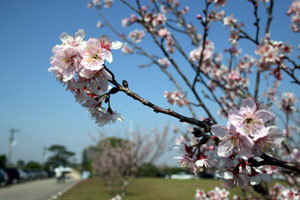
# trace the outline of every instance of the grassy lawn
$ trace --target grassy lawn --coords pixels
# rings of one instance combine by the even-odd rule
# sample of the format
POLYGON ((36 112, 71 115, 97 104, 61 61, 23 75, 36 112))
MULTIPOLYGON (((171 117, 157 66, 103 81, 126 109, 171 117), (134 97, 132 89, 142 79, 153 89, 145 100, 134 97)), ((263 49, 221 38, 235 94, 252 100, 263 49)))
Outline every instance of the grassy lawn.
MULTIPOLYGON (((203 189, 206 191, 213 189, 217 186, 221 187, 223 182, 218 180, 210 179, 186 180, 175 180, 156 178, 140 178, 136 179, 129 185, 126 200, 169 200, 178 200, 193 199, 197 188, 203 189)), ((111 198, 102 180, 96 176, 92 178, 81 182, 61 196, 58 200, 107 200, 111 198)), ((230 189, 231 195, 236 194, 241 195, 240 189, 230 189)))

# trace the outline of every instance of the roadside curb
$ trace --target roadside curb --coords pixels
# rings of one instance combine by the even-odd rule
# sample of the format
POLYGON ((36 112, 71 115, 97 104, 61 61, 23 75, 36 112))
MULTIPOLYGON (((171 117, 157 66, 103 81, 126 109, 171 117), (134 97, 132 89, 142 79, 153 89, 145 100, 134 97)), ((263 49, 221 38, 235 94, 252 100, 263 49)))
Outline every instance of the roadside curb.
POLYGON ((63 189, 60 191, 55 195, 54 195, 50 198, 47 200, 53 200, 57 199, 62 195, 73 187, 81 181, 77 181, 79 182, 76 182, 63 189))

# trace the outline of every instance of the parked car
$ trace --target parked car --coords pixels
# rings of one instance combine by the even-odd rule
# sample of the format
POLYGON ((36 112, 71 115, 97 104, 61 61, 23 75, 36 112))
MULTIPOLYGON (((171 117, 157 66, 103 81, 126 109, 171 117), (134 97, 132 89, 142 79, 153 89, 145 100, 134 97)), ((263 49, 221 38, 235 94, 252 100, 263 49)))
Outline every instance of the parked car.
POLYGON ((24 182, 30 180, 29 178, 29 174, 23 170, 22 169, 18 169, 20 180, 20 182, 24 182))
POLYGON ((7 185, 7 184, 9 180, 7 173, 2 169, 0 169, 0 186, 4 186, 7 185))
POLYGON ((9 179, 8 182, 8 184, 16 183, 20 181, 20 175, 17 169, 15 168, 7 168, 3 170, 7 173, 9 179))
POLYGON ((197 179, 198 177, 192 174, 188 174, 184 172, 179 172, 181 173, 173 174, 169 177, 172 179, 180 179, 182 180, 187 179, 197 179))

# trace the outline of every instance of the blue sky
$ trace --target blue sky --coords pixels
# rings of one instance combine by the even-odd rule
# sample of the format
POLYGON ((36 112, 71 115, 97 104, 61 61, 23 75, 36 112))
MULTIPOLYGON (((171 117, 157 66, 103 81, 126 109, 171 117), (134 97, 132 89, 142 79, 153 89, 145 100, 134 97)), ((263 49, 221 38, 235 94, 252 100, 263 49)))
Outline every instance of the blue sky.
MULTIPOLYGON (((77 161, 81 160, 81 152, 83 148, 93 143, 88 134, 96 135, 100 131, 105 131, 117 136, 129 129, 130 120, 134 123, 133 128, 144 127, 150 130, 155 127, 161 128, 165 123, 178 124, 176 120, 166 116, 158 114, 121 94, 115 95, 112 100, 113 108, 124 115, 126 121, 101 128, 97 126, 82 107, 74 101, 74 97, 59 84, 47 70, 50 66, 49 62, 52 47, 60 42, 59 35, 63 32, 74 34, 80 27, 86 31, 86 38, 93 37, 98 37, 103 34, 107 34, 113 40, 117 40, 116 36, 112 34, 106 29, 97 29, 96 25, 99 19, 97 12, 87 8, 87 0, 54 0, 44 1, 36 0, 20 1, 1 0, 0 5, 0 21, 1 33, 0 42, 1 68, 0 89, 1 93, 0 104, 0 154, 6 154, 8 150, 9 129, 13 127, 21 131, 14 136, 18 142, 13 151, 13 161, 20 159, 42 161, 42 147, 48 147, 53 144, 64 144, 68 149, 77 153, 77 161)), ((138 64, 148 63, 140 56, 129 57, 123 55, 120 51, 114 50, 114 62, 110 67, 116 74, 119 81, 125 79, 129 82, 131 89, 148 99, 163 107, 171 107, 179 112, 179 108, 168 105, 163 97, 163 90, 172 91, 174 88, 167 78, 152 67, 143 69, 137 68, 138 64)), ((292 1, 277 1, 274 9, 275 17, 271 28, 272 37, 276 40, 288 41, 297 47, 300 36, 289 31, 290 19, 285 13, 292 1)), ((247 24, 253 20, 252 11, 244 4, 230 3, 227 13, 232 13, 247 24)), ((222 25, 212 27, 209 37, 214 42, 216 49, 220 51, 229 45, 226 38, 229 32, 220 29, 222 25)), ((131 14, 119 3, 115 3, 112 10, 105 11, 109 18, 116 26, 121 27, 120 19, 131 14)), ((186 0, 191 7, 190 17, 194 17, 198 10, 203 9, 203 5, 194 5, 192 0, 186 0)), ((255 46, 244 46, 243 52, 252 52, 255 46)), ((296 87, 288 83, 290 91, 296 91, 296 87)), ((146 36, 144 46, 151 45, 146 36)), ((299 52, 295 47, 294 54, 299 52)), ((251 25, 245 28, 251 30, 251 25)), ((186 114, 186 110, 181 111, 186 114)))

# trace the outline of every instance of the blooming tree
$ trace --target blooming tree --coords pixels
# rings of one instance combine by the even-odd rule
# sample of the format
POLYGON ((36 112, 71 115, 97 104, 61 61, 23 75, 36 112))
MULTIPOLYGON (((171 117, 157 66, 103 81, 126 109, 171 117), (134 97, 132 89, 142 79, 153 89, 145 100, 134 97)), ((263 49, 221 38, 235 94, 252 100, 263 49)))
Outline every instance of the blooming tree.
POLYGON ((125 198, 126 192, 128 186, 134 178, 138 168, 143 164, 148 163, 153 163, 159 159, 169 148, 170 140, 171 139, 168 135, 168 126, 165 126, 163 130, 159 131, 156 129, 150 132, 138 131, 129 133, 128 137, 124 139, 107 137, 105 133, 101 133, 101 139, 97 146, 97 150, 93 156, 93 168, 96 174, 100 175, 106 183, 112 195, 121 194, 122 198, 125 198))
MULTIPOLYGON (((296 87, 300 86, 299 71, 300 67, 293 52, 294 46, 285 41, 278 41, 271 38, 272 23, 274 16, 273 10, 276 3, 274 0, 249 0, 244 2, 252 12, 251 23, 252 31, 248 31, 247 27, 226 10, 227 0, 205 0, 201 2, 202 10, 198 10, 193 20, 189 18, 190 7, 182 5, 178 0, 165 0, 133 1, 121 0, 115 4, 123 5, 132 13, 119 20, 125 29, 132 29, 127 36, 115 27, 105 15, 105 9, 113 9, 113 0, 95 1, 87 3, 89 8, 95 8, 99 13, 101 20, 96 26, 102 28, 107 27, 123 41, 123 47, 121 42, 112 42, 105 36, 84 40, 84 31, 80 30, 73 36, 63 33, 60 37, 62 44, 54 46, 49 71, 54 73, 58 81, 64 84, 80 104, 88 110, 97 123, 101 126, 111 122, 122 121, 123 117, 113 109, 110 100, 114 94, 120 92, 150 108, 155 112, 165 114, 189 125, 188 131, 180 131, 176 127, 175 132, 185 132, 177 142, 177 147, 181 155, 177 157, 182 165, 197 174, 205 168, 216 167, 218 176, 229 186, 238 186, 244 189, 253 184, 258 191, 264 191, 260 181, 271 181, 271 175, 278 174, 285 176, 289 183, 296 183, 300 173, 299 160, 299 98, 285 87, 280 90, 280 83, 291 84, 296 87), (163 108, 149 101, 131 90, 126 79, 119 83, 118 78, 106 62, 113 63, 112 49, 121 49, 125 55, 136 54, 143 56, 151 62, 141 67, 155 65, 168 78, 175 87, 174 91, 165 91, 163 95, 171 105, 189 108, 190 116, 183 115, 169 108, 163 108), (217 51, 216 45, 210 38, 211 28, 222 24, 228 32, 229 47, 220 52, 217 51), (144 39, 152 41, 152 47, 158 50, 153 52, 143 46, 144 39), (241 48, 247 49, 248 54, 243 54, 241 48), (191 44, 187 47, 186 42, 180 41, 187 41, 191 44)), ((281 11, 291 17, 291 31, 296 35, 299 30, 300 0, 293 0, 288 10, 281 11)))

